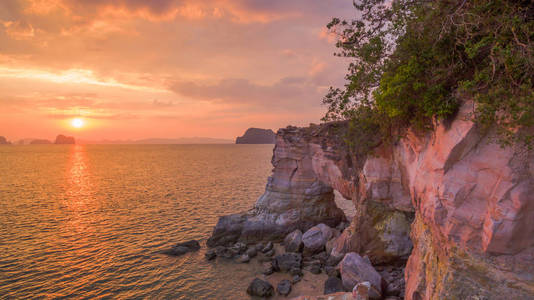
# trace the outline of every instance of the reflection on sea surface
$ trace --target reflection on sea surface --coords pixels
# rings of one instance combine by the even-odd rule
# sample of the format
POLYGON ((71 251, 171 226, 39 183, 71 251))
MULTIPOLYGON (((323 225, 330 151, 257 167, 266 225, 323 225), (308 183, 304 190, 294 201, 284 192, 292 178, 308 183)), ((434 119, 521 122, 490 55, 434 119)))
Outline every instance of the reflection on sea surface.
POLYGON ((203 251, 177 258, 158 254, 179 241, 198 239, 203 243, 220 215, 248 209, 262 192, 271 167, 272 146, 268 145, 63 145, 7 146, 0 149, 0 298, 92 298, 109 297, 113 298, 232 299, 246 298, 246 286, 255 275, 251 267, 220 261, 208 263, 203 259, 203 251))

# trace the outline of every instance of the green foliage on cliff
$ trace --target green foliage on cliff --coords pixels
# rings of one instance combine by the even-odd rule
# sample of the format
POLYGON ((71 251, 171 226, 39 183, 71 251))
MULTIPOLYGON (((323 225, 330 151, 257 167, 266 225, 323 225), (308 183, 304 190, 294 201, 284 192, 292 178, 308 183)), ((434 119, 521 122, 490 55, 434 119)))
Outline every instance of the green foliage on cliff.
POLYGON ((352 20, 333 19, 326 27, 338 37, 336 55, 351 59, 344 88, 332 88, 322 101, 329 107, 323 121, 351 119, 353 130, 348 140, 367 141, 356 152, 364 153, 377 143, 375 136, 379 134, 381 139, 395 137, 408 127, 421 131, 432 129, 434 119, 441 120, 453 117, 463 101, 470 100, 474 102, 472 118, 484 130, 490 131, 503 146, 518 142, 532 144, 534 120, 534 5, 529 1, 494 0, 452 1, 402 0, 389 1, 379 0, 363 0, 353 2, 359 17, 352 20))

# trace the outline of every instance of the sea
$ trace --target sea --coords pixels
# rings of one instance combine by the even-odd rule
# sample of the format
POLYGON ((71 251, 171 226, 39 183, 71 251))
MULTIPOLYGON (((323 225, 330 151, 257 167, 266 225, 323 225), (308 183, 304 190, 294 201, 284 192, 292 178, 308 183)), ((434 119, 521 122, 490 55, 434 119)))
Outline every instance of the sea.
POLYGON ((0 147, 0 299, 251 299, 246 294, 247 285, 261 272, 261 268, 222 259, 207 262, 203 255, 206 250, 205 243, 220 216, 250 209, 264 190, 267 179, 272 169, 271 160, 273 145, 26 145, 0 147), (160 254, 177 243, 193 239, 199 240, 203 248, 199 251, 176 257, 160 254))

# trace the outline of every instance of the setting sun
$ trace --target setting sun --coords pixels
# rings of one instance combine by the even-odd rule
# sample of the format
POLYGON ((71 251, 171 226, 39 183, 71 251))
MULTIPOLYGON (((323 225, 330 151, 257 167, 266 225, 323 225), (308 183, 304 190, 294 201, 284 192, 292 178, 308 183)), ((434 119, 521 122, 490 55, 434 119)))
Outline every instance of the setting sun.
POLYGON ((80 118, 74 118, 73 120, 72 118, 71 125, 76 128, 80 128, 84 126, 84 120, 80 118))

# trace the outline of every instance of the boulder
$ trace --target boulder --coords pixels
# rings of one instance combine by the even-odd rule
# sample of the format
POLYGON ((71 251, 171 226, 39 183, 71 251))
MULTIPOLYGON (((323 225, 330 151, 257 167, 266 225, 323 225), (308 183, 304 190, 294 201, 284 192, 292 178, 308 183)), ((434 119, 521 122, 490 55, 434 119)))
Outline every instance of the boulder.
POLYGON ((255 257, 257 254, 257 252, 256 247, 252 246, 250 247, 249 247, 245 253, 251 258, 255 257))
POLYGON ((277 286, 277 291, 280 295, 287 296, 291 291, 291 282, 288 280, 282 280, 277 286))
POLYGON ((324 230, 317 226, 314 226, 307 231, 303 234, 302 241, 304 245, 304 249, 303 251, 304 255, 312 255, 316 253, 322 252, 325 248, 327 240, 327 233, 325 234, 324 230))
POLYGON ((248 263, 250 261, 250 257, 246 254, 243 254, 239 256, 236 260, 236 262, 243 263, 248 263))
POLYGON ((163 251, 164 255, 165 254, 176 256, 179 256, 189 252, 197 251, 200 249, 200 245, 198 241, 194 240, 190 240, 192 241, 182 242, 184 243, 179 243, 171 248, 171 249, 163 251))
POLYGON ((255 278, 250 284, 248 288, 247 289, 247 293, 252 296, 263 297, 269 297, 273 295, 274 289, 272 285, 268 282, 260 279, 259 278, 255 278))
POLYGON ((276 271, 285 272, 289 272, 292 268, 296 268, 300 270, 302 262, 302 258, 301 254, 297 253, 283 253, 285 254, 277 255, 273 260, 273 267, 276 271))
POLYGON ((303 246, 302 239, 302 235, 303 235, 302 231, 301 231, 297 229, 285 237, 284 241, 285 251, 288 252, 298 252, 302 251, 303 246))
POLYGON ((350 291, 359 283, 366 281, 370 282, 371 288, 369 291, 369 296, 374 299, 382 297, 382 277, 369 262, 356 253, 352 252, 347 254, 339 264, 341 276, 344 288, 350 291))
POLYGON ((337 277, 330 277, 325 281, 324 286, 324 293, 325 295, 344 291, 344 288, 341 279, 337 277))

